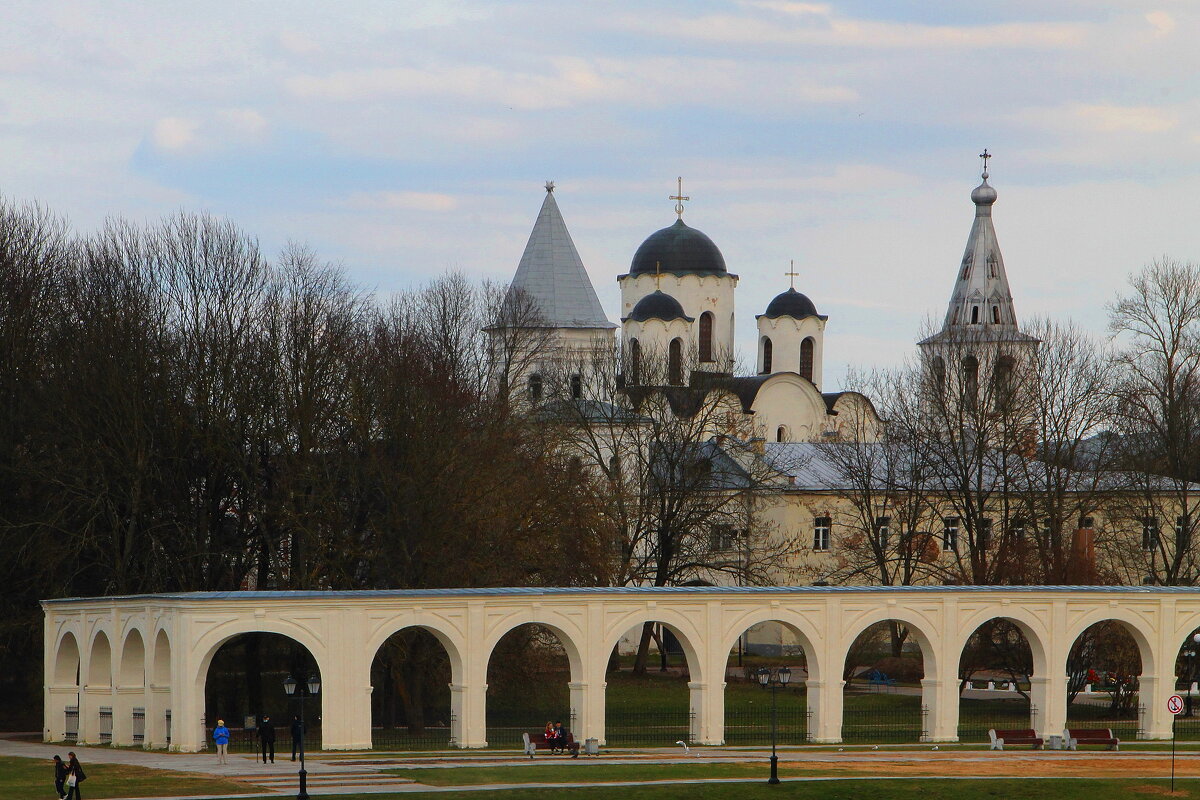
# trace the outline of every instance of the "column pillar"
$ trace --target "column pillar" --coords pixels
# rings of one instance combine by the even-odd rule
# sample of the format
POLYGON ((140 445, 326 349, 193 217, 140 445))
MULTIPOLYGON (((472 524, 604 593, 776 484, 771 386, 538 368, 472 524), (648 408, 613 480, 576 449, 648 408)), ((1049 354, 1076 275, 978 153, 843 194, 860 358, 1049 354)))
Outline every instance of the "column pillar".
POLYGON ((569 683, 570 695, 570 707, 576 717, 570 725, 576 740, 582 744, 587 738, 595 738, 604 743, 604 709, 606 682, 594 679, 569 683))
POLYGON ((688 683, 690 694, 689 709, 692 715, 691 730, 692 741, 697 744, 710 745, 720 745, 724 743, 724 695, 725 681, 718 682, 706 681, 692 681, 688 683))
POLYGON ((119 686, 115 688, 113 700, 113 726, 112 743, 116 745, 127 746, 134 744, 133 735, 133 709, 137 706, 143 706, 145 701, 145 686, 119 686))
POLYGON ((146 726, 145 745, 147 749, 167 746, 167 729, 165 716, 167 710, 171 708, 171 694, 170 687, 151 684, 147 693, 146 708, 146 726))
POLYGON ((100 707, 105 706, 112 706, 113 690, 109 685, 97 686, 87 685, 80 693, 79 724, 79 735, 78 744, 100 744, 100 707))
POLYGON ((935 742, 958 742, 959 697, 957 680, 945 680, 937 678, 925 678, 921 680, 922 688, 922 705, 927 711, 925 722, 926 741, 935 742))
MULTIPOLYGON (((320 708, 321 718, 321 750, 334 750, 371 749, 371 739, 370 676, 364 686, 360 670, 340 670, 335 667, 322 674, 321 696, 318 703, 308 699, 304 712, 307 724, 311 726, 320 708)), ((284 722, 290 724, 290 714, 300 712, 297 704, 284 722)))
POLYGON ((77 685, 57 686, 47 685, 44 694, 44 728, 43 735, 44 741, 50 742, 61 741, 65 739, 66 731, 66 707, 79 705, 80 689, 77 685))
POLYGON ((458 748, 481 748, 487 746, 486 731, 486 697, 487 683, 482 681, 474 684, 451 684, 452 724, 452 734, 458 748))
POLYGON ((808 721, 808 739, 815 743, 840 743, 842 739, 844 680, 822 681, 809 679, 806 683, 807 709, 809 714, 808 721))
POLYGON ((1139 738, 1148 740, 1169 739, 1173 736, 1173 716, 1167 709, 1167 700, 1174 693, 1175 677, 1143 676, 1139 680, 1139 738))
POLYGON ((1034 676, 1030 679, 1031 687, 1030 696, 1032 706, 1037 709, 1037 715, 1034 721, 1035 729, 1040 737, 1061 736, 1066 726, 1067 716, 1067 676, 1055 674, 1048 677, 1034 676))

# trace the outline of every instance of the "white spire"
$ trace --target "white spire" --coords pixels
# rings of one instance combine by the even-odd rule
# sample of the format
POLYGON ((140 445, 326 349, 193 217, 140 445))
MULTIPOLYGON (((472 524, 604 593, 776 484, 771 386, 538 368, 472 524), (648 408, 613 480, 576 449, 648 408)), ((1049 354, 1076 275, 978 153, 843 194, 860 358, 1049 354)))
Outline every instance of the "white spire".
POLYGON ((998 197, 996 191, 988 182, 987 160, 992 156, 985 150, 981 157, 984 162, 981 184, 972 191, 971 198, 976 207, 975 216, 949 304, 943 327, 943 332, 956 328, 972 329, 986 335, 1007 336, 1018 333, 1018 325, 1010 289, 995 230, 992 223, 992 206, 998 197))
POLYGON ((523 254, 509 291, 521 291, 536 303, 546 326, 558 328, 616 328, 605 316, 593 286, 565 224, 554 197, 554 183, 546 182, 546 196, 523 254))

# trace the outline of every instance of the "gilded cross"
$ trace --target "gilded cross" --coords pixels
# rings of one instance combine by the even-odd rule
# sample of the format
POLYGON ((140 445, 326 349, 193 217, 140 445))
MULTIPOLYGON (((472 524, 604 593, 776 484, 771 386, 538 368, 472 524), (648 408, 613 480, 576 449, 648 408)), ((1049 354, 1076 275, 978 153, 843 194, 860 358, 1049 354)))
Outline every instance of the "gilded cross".
POLYGON ((681 220, 684 209, 683 202, 690 201, 690 196, 682 196, 682 177, 677 177, 677 188, 678 194, 668 198, 676 201, 675 210, 681 220))
POLYGON ((982 159, 983 167, 983 177, 986 179, 988 176, 988 160, 993 156, 989 153, 986 147, 979 157, 982 159))
POLYGON ((794 271, 794 259, 790 261, 790 271, 786 272, 785 276, 789 277, 790 281, 790 288, 794 290, 794 278, 800 274, 794 271))

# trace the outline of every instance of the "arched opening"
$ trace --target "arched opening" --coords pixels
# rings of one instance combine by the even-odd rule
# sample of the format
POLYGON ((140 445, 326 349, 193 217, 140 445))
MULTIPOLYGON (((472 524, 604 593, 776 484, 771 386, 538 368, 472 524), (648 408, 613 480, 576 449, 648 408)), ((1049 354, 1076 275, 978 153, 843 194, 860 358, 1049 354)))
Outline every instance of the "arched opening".
POLYGON ((1176 692, 1185 698, 1185 708, 1184 713, 1175 717, 1175 737, 1180 740, 1191 741, 1200 740, 1200 628, 1189 633, 1182 643, 1177 653, 1175 664, 1176 692))
POLYGON ((78 644, 73 633, 67 632, 59 642, 55 662, 54 676, 55 686, 79 686, 80 654, 78 644))
POLYGON ((844 679, 842 739, 847 742, 894 743, 924 741, 928 736, 928 709, 922 701, 921 681, 925 676, 925 649, 916 630, 899 620, 884 620, 871 625, 861 632, 848 650, 843 671, 844 679))
POLYGON ((606 743, 610 746, 650 746, 674 747, 678 741, 692 742, 699 737, 698 717, 694 712, 689 682, 698 679, 698 667, 693 646, 676 626, 656 621, 647 621, 627 630, 613 648, 606 675, 605 710, 606 743))
POLYGON ((172 733, 171 728, 172 702, 171 677, 171 646, 166 631, 160 629, 155 636, 149 678, 151 686, 151 704, 146 710, 145 730, 152 746, 170 745, 172 733))
POLYGON ((1030 643, 1021 627, 1009 619, 997 618, 984 622, 969 637, 960 655, 958 677, 960 682, 958 735, 961 742, 990 742, 989 730, 1036 729, 1038 710, 1030 704, 1031 678, 1034 673, 1034 658, 1030 643))
POLYGON ((53 678, 54 682, 50 697, 57 720, 52 723, 56 726, 61 723, 62 739, 72 742, 77 741, 79 730, 80 650, 75 635, 67 631, 59 641, 55 657, 53 678))
POLYGON ((993 373, 993 384, 994 406, 997 411, 1003 411, 1007 409, 1010 402, 1013 389, 1012 385, 1015 362, 1013 357, 1005 355, 998 358, 993 373))
POLYGON ((815 343, 813 337, 807 337, 801 342, 799 362, 799 374, 806 379, 812 382, 814 373, 814 355, 815 343))
POLYGON ((152 684, 159 686, 169 686, 171 673, 171 649, 169 640, 165 631, 160 629, 156 637, 155 645, 152 684))
POLYGON ((698 327, 699 335, 698 349, 699 353, 699 361, 704 362, 710 362, 714 361, 713 354, 713 314, 707 311, 701 314, 698 327))
POLYGON ((790 441, 788 430, 786 426, 781 425, 777 427, 776 436, 776 441, 780 443, 790 441))
POLYGON ((682 342, 681 338, 675 338, 669 343, 668 352, 668 382, 672 385, 678 386, 683 385, 682 342))
POLYGON ((946 373, 945 360, 940 356, 935 356, 931 361, 931 369, 935 390, 940 394, 945 391, 946 379, 946 373))
POLYGON ((290 724, 301 715, 301 703, 304 703, 305 750, 319 750, 323 699, 321 695, 301 700, 302 686, 310 675, 322 677, 316 660, 306 647, 288 636, 274 633, 253 632, 235 635, 223 642, 213 655, 205 673, 204 698, 206 742, 212 742, 211 733, 218 720, 223 720, 231 733, 229 752, 261 752, 264 739, 270 739, 273 732, 276 747, 286 759, 291 741, 290 724), (283 683, 290 676, 302 685, 291 698, 286 694, 283 683))
POLYGON ((638 340, 635 338, 630 340, 630 373, 632 385, 640 385, 641 381, 641 364, 642 360, 641 355, 641 347, 638 340))
POLYGON ((536 373, 529 376, 528 381, 528 396, 531 401, 538 401, 542 399, 543 393, 543 384, 541 375, 536 373))
POLYGON ((487 669, 486 738, 491 747, 521 747, 523 732, 541 732, 546 723, 561 722, 563 727, 577 733, 576 717, 578 710, 571 707, 569 684, 572 679, 570 655, 567 648, 572 646, 566 636, 551 626, 530 623, 517 626, 505 633, 492 650, 487 669))
POLYGON ((1000 310, 998 306, 992 306, 992 318, 993 324, 1000 324, 1001 321, 1000 316, 1000 310))
POLYGON ((963 358, 961 365, 962 369, 964 402, 967 406, 973 408, 977 402, 978 396, 978 359, 971 354, 963 358))
POLYGON ((570 391, 572 399, 578 399, 582 398, 582 377, 578 374, 573 374, 570 378, 570 391))
POLYGON ((772 690, 760 684, 759 670, 767 669, 777 683, 780 669, 786 667, 789 673, 787 685, 777 685, 774 699, 777 740, 782 745, 804 744, 809 738, 807 691, 806 686, 809 675, 805 636, 796 628, 780 621, 766 621, 751 626, 741 633, 729 652, 726 668, 724 739, 727 745, 765 745, 771 743, 772 705, 772 690))
POLYGON ((145 682, 145 649, 141 633, 133 629, 127 636, 125 642, 120 663, 119 686, 143 686, 145 682))
POLYGON ((971 324, 978 324, 980 320, 979 306, 975 305, 976 306, 972 306, 971 317, 971 324))
POLYGON ((112 685, 112 663, 111 646, 107 635, 103 632, 99 632, 93 640, 87 679, 87 685, 91 687, 106 687, 112 685))
POLYGON ((374 748, 394 750, 445 749, 455 744, 453 737, 450 687, 453 669, 449 648, 430 630, 418 627, 409 627, 393 633, 377 650, 371 666, 372 743, 374 748))
POLYGON ((1137 641, 1126 623, 1114 620, 1104 620, 1089 626, 1074 641, 1067 657, 1067 728, 1111 728, 1114 736, 1123 740, 1135 740, 1139 727, 1140 708, 1138 686, 1142 668, 1142 655, 1137 641))
POLYGON ((773 352, 773 343, 769 337, 763 336, 761 340, 761 359, 760 374, 770 374, 772 370, 773 352))

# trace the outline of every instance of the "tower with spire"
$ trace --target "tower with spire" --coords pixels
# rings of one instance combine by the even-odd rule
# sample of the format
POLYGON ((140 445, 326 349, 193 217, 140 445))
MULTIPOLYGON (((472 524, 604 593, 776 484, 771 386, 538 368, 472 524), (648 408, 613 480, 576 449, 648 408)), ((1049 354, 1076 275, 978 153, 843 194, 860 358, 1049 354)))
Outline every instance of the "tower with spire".
POLYGON ((525 386, 532 399, 536 400, 553 391, 553 385, 562 384, 565 390, 579 395, 586 367, 596 352, 614 348, 616 326, 607 319, 555 199, 553 181, 546 181, 545 197, 513 279, 507 291, 496 320, 486 330, 490 339, 493 363, 498 365, 496 378, 510 388, 525 386))

